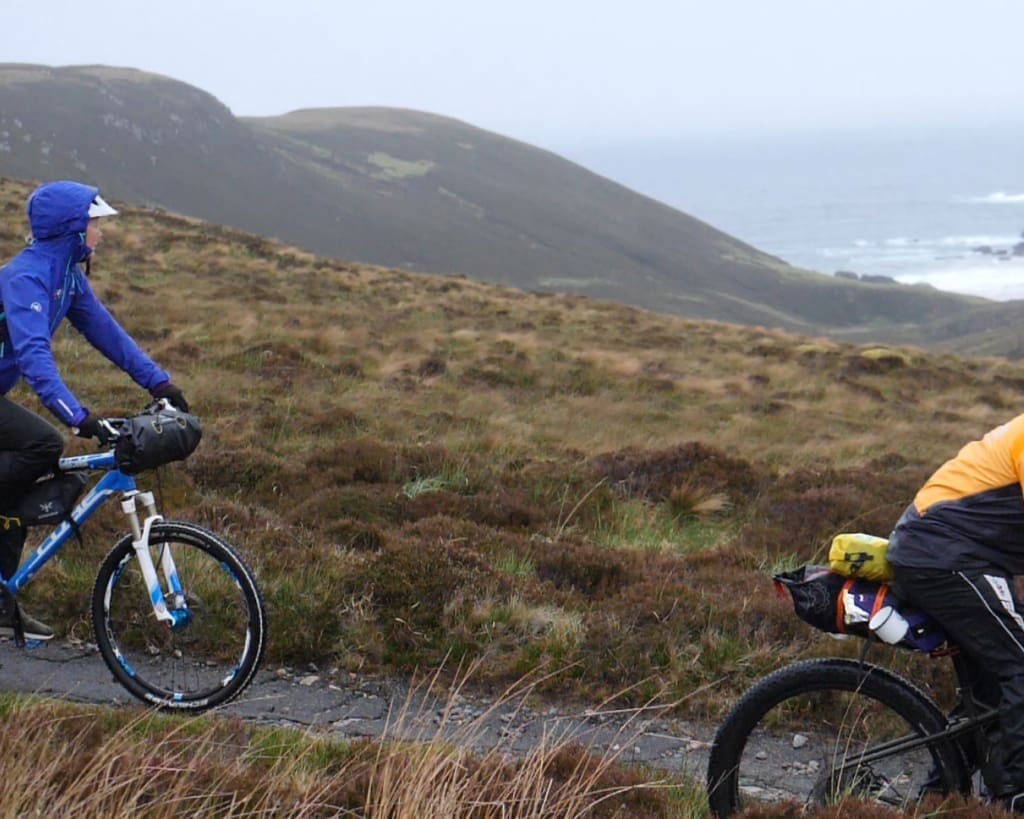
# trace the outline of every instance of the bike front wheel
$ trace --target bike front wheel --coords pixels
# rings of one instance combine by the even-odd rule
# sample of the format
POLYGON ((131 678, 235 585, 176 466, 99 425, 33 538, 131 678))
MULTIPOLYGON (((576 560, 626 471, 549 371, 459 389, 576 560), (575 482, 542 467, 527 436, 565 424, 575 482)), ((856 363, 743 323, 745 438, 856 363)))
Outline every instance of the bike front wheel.
POLYGON ((906 810, 929 792, 947 793, 968 788, 968 774, 957 742, 941 735, 947 720, 931 699, 906 680, 882 668, 845 659, 825 659, 797 663, 775 672, 750 689, 739 701, 717 731, 711 752, 707 779, 711 812, 721 818, 758 805, 795 802, 803 806, 834 804, 850 796, 906 810))
POLYGON ((204 528, 184 522, 161 522, 150 528, 149 549, 168 608, 175 618, 174 625, 156 618, 149 591, 130 535, 118 542, 101 564, 92 595, 92 620, 100 653, 117 680, 136 697, 166 710, 199 712, 225 703, 237 696, 253 680, 266 646, 265 603, 250 569, 232 547, 204 528), (167 577, 165 551, 172 557, 176 578, 167 577))

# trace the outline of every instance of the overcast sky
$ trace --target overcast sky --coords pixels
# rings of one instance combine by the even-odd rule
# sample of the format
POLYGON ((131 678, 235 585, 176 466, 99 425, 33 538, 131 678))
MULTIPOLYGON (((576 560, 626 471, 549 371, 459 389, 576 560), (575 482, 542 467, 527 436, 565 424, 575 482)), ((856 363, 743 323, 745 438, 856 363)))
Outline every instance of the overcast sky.
POLYGON ((371 105, 407 107, 451 116, 511 136, 553 148, 585 138, 612 141, 740 131, 845 129, 851 127, 943 124, 963 119, 1022 122, 1024 3, 1019 0, 775 0, 525 0, 501 4, 477 0, 380 0, 356 3, 349 0, 178 0, 168 3, 110 0, 84 3, 67 0, 3 0, 1 60, 51 65, 100 64, 128 66, 167 75, 208 91, 239 115, 274 115, 305 107, 371 105))

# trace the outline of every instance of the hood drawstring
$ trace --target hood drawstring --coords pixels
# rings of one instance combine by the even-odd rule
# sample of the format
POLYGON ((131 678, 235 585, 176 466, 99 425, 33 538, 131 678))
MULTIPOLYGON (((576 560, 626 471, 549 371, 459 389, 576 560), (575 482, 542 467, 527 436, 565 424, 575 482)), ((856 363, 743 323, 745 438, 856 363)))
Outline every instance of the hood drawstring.
POLYGON ((80 264, 84 263, 87 277, 90 271, 89 265, 92 254, 92 250, 86 245, 86 233, 81 231, 78 235, 79 242, 79 246, 77 254, 76 263, 80 264))

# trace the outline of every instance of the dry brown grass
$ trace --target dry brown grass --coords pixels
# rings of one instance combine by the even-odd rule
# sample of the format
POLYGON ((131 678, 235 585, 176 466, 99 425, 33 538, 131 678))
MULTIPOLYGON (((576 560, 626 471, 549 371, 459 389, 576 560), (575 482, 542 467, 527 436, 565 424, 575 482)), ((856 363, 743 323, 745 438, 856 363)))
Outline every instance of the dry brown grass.
MULTIPOLYGON (((212 718, 188 721, 160 717, 140 709, 106 710, 8 697, 0 699, 0 737, 5 749, 5 774, 0 785, 0 800, 5 816, 95 817, 132 816, 152 818, 181 816, 256 817, 504 817, 670 817, 670 792, 683 786, 619 765, 615 751, 592 752, 564 736, 546 735, 525 755, 513 755, 508 740, 497 739, 489 750, 475 751, 490 713, 453 728, 450 698, 439 721, 419 712, 422 695, 431 695, 429 682, 424 690, 414 690, 390 721, 387 733, 396 738, 373 742, 341 743, 313 733, 245 726, 238 721, 212 718)), ((494 704, 506 708, 514 695, 510 692, 494 704)))

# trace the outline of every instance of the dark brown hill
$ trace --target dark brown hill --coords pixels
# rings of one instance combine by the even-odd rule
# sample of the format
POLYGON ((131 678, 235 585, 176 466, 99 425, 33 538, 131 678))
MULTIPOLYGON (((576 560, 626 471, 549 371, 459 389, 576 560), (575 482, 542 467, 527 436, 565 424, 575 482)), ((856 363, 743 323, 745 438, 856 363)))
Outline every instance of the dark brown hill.
MULTIPOLYGON (((410 111, 371 108, 306 110, 272 118, 240 119, 208 93, 172 79, 138 71, 97 66, 61 68, 0 64, 0 174, 28 179, 71 177, 99 184, 112 199, 148 203, 294 243, 318 253, 421 272, 459 273, 528 290, 575 292, 680 315, 778 327, 811 333, 958 346, 962 334, 977 342, 976 319, 963 316, 990 303, 924 288, 843 280, 794 268, 701 222, 543 150, 443 117, 410 111)), ((985 311, 983 349, 990 353, 1013 352, 1021 345, 1000 335, 1016 309, 985 311)))

